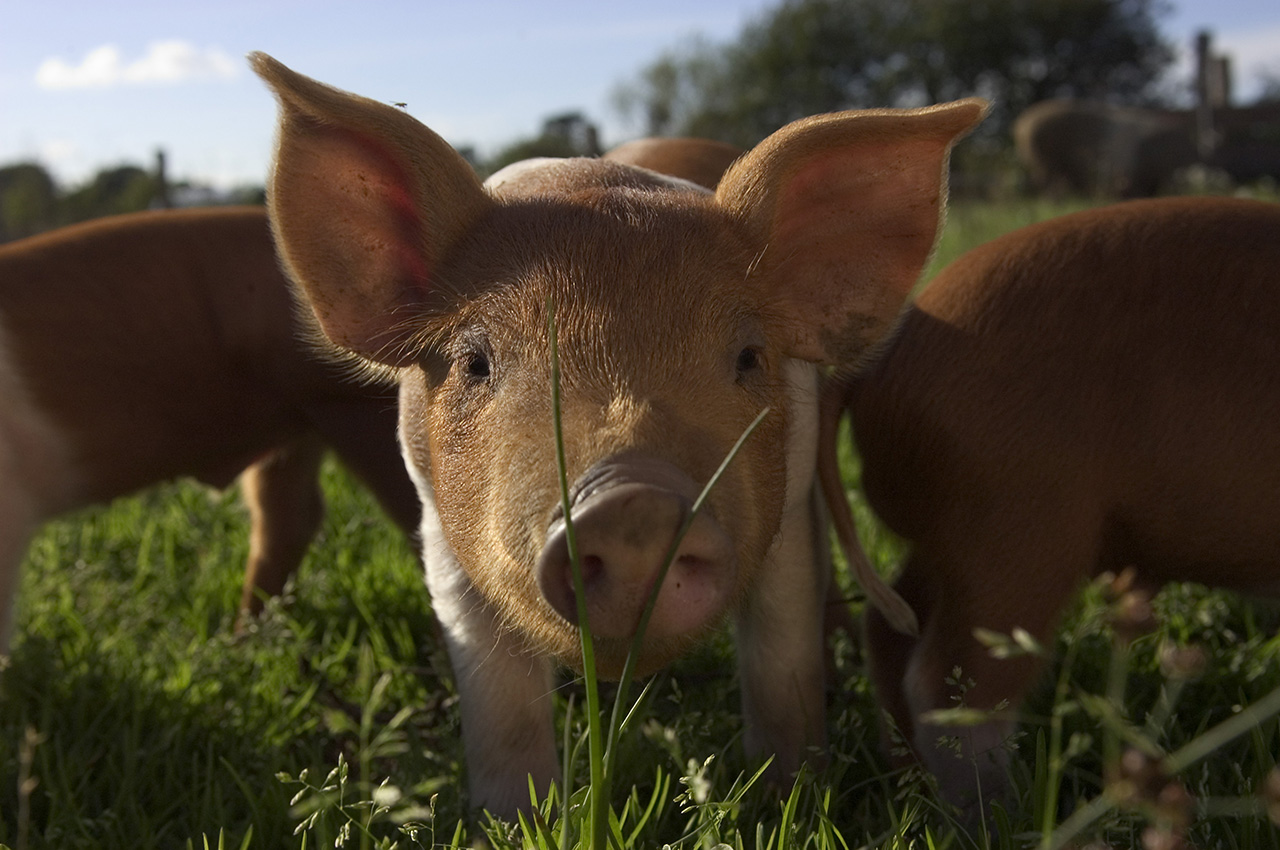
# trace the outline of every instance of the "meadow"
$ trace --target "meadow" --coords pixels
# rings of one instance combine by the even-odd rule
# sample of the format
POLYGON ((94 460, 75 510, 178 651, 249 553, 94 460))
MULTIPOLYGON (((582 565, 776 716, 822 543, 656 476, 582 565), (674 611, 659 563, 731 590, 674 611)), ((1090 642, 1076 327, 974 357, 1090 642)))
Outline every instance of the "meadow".
MULTIPOLYGON (((241 635, 233 629, 247 547, 247 520, 234 488, 222 493, 180 481, 48 524, 34 541, 25 563, 11 660, 0 681, 0 845, 11 848, 360 848, 589 846, 584 824, 590 792, 584 684, 566 673, 557 699, 570 771, 567 800, 553 795, 534 819, 512 826, 467 813, 456 692, 413 552, 364 492, 331 463, 323 480, 329 511, 319 539, 289 592, 241 635)), ((937 798, 927 774, 889 768, 857 634, 833 639, 828 766, 784 789, 766 787, 742 755, 731 639, 723 634, 651 681, 617 742, 606 828, 619 848, 732 848, 1165 847, 1280 848, 1280 606, 1192 586, 1171 586, 1152 601, 1153 620, 1134 629, 1133 598, 1101 583, 1086 589, 1052 648, 1010 644, 1007 651, 1046 651, 1054 658, 1026 710, 1012 765, 1018 804, 994 813, 995 833, 965 828, 937 798)), ((971 246, 1067 208, 1042 202, 955 203, 934 268, 971 246)), ((843 467, 865 544, 876 566, 891 576, 903 549, 871 516, 858 492, 858 462, 845 439, 843 467)), ((861 596, 845 583, 856 616, 861 596)), ((602 687, 605 712, 614 691, 602 687)))

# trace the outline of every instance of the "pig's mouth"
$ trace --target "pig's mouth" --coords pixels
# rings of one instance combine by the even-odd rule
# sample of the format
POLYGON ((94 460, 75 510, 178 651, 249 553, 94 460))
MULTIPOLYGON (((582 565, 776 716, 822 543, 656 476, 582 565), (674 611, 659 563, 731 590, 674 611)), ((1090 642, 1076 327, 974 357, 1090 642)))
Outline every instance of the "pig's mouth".
MULTIPOLYGON (((609 641, 631 640, 668 556, 675 550, 645 631, 645 646, 687 641, 718 620, 732 597, 738 570, 732 539, 704 506, 677 545, 676 538, 688 518, 699 489, 684 471, 667 462, 645 457, 623 456, 596 464, 574 483, 570 495, 575 538, 582 568, 586 612, 593 635, 609 641)), ((564 620, 576 625, 579 620, 563 512, 558 508, 552 515, 545 544, 536 568, 539 587, 545 599, 564 620)))

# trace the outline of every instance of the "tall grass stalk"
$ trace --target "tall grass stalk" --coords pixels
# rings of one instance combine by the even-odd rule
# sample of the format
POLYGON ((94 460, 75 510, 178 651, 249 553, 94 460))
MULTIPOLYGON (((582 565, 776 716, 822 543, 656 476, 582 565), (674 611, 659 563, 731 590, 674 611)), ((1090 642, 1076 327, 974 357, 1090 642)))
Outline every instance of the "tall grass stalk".
POLYGON ((552 413, 558 476, 567 547, 575 593, 583 663, 583 672, 587 706, 590 782, 588 800, 587 833, 590 837, 589 847, 604 849, 607 837, 611 778, 605 771, 605 736, 600 726, 601 720, 599 686, 594 661, 593 641, 588 617, 582 568, 572 521, 563 433, 560 388, 560 370, 554 304, 549 298, 547 307, 551 370, 552 413))
POLYGON ((629 686, 637 665, 645 631, 655 606, 658 592, 677 554, 680 545, 713 488, 751 435, 770 411, 766 406, 746 428, 698 496, 669 548, 651 593, 644 608, 625 663, 614 706, 606 755, 615 751, 615 736, 625 723, 619 718, 620 707, 626 704, 629 686))
POLYGON ((1171 774, 1179 773, 1241 735, 1254 730, 1280 713, 1280 687, 1252 703, 1238 713, 1209 730, 1197 736, 1165 759, 1166 770, 1171 774))
MULTIPOLYGON (((744 431, 696 498, 668 548, 636 627, 616 692, 607 731, 602 730, 598 678, 595 670, 593 641, 588 618, 581 561, 572 522, 561 407, 559 356, 554 304, 549 298, 547 304, 551 373, 552 412, 558 479, 567 546, 574 586, 583 660, 584 687, 586 691, 590 778, 587 829, 592 850, 603 850, 609 837, 613 777, 618 738, 644 700, 645 690, 624 715, 623 707, 628 705, 629 688, 639 661, 645 632, 654 610, 660 589, 684 539, 713 489, 747 440, 769 413, 769 407, 763 408, 744 431)), ((562 845, 567 846, 568 827, 566 822, 562 831, 562 845)))

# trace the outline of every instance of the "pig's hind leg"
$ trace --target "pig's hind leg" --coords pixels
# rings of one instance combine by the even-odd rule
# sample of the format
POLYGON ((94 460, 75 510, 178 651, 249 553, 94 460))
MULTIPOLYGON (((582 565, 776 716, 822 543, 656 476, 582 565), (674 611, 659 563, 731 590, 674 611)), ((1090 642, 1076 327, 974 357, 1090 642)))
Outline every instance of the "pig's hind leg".
POLYGON ((1006 517, 988 533, 972 524, 946 546, 916 545, 895 586, 920 617, 921 633, 918 639, 895 632, 873 608, 867 611, 867 637, 872 677, 880 702, 918 758, 937 776, 943 796, 971 814, 993 798, 1007 802, 1009 753, 1017 708, 1041 669, 1041 659, 1028 655, 998 659, 974 634, 980 628, 1005 636, 1023 629, 1043 646, 1050 646, 1060 614, 1097 558, 1095 539, 1083 526, 1063 524, 1079 533, 1047 536, 1043 529, 1057 527, 1043 519, 1006 517), (972 722, 931 716, 932 712, 960 707, 992 712, 988 719, 972 722))
POLYGON ((7 359, 2 328, 0 328, 0 655, 7 656, 13 629, 14 607, 21 567, 31 537, 41 522, 52 516, 82 504, 81 479, 73 459, 75 455, 73 441, 32 403, 15 368, 7 359))
POLYGON ((287 580, 298 568, 320 527, 325 510, 318 478, 325 448, 316 436, 304 436, 279 447, 249 468, 241 477, 242 496, 249 511, 251 524, 250 550, 242 592, 241 620, 261 613, 264 598, 281 595, 287 580))
POLYGON ((8 656, 13 627, 14 605, 19 581, 21 565, 29 542, 36 525, 28 494, 21 490, 7 473, 0 457, 0 656, 8 656))

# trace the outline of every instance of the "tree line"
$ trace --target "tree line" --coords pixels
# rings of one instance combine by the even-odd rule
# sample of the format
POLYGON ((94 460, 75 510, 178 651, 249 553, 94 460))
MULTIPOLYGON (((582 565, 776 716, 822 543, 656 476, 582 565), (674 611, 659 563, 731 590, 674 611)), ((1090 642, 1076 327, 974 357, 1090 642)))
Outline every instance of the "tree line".
POLYGON ((61 191, 48 171, 38 163, 21 163, 0 168, 0 241, 10 241, 60 226, 100 216, 147 209, 158 196, 156 175, 135 166, 122 166, 102 171, 84 185, 68 192, 61 191))
MULTIPOLYGON (((960 152, 960 169, 990 160, 1011 160, 1010 128, 1015 117, 1032 104, 1050 98, 1075 97, 1138 105, 1173 105, 1189 93, 1170 89, 1163 80, 1176 54, 1158 26, 1170 9, 1164 0, 783 0, 746 25, 735 39, 720 44, 697 37, 669 49, 613 89, 613 106, 641 135, 705 137, 747 148, 790 121, 813 114, 855 108, 919 106, 974 95, 989 98, 993 110, 972 142, 960 152)), ((541 135, 515 143, 485 165, 493 169, 525 156, 599 153, 568 143, 549 120, 541 135)))
POLYGON ((985 123, 989 134, 1006 134, 1012 119, 1030 104, 1053 97, 1088 97, 1135 104, 1160 100, 1157 83, 1174 58, 1173 48, 1161 35, 1157 24, 1168 8, 1161 0, 786 0, 746 26, 736 40, 722 45, 697 40, 668 51, 615 91, 615 106, 651 135, 701 135, 749 147, 784 123, 812 114, 850 108, 919 106, 976 94, 992 100, 993 112, 985 123))
MULTIPOLYGON (((102 170, 81 185, 63 190, 44 166, 33 162, 24 162, 0 167, 0 243, 30 236, 50 229, 104 216, 138 211, 172 205, 174 193, 193 192, 206 197, 212 194, 210 190, 184 183, 168 185, 161 169, 149 170, 130 164, 120 165, 102 170)), ((223 197, 220 202, 261 203, 264 196, 261 189, 249 188, 223 197)))
MULTIPOLYGON (((641 135, 705 137, 747 148, 788 122, 813 114, 855 108, 922 106, 978 94, 992 102, 991 114, 953 159, 958 184, 984 191, 1010 189, 1022 183, 1013 148, 1013 124, 1031 105, 1059 98, 1090 103, 1092 108, 1144 107, 1159 120, 1198 120, 1193 108, 1206 103, 1202 79, 1170 80, 1169 71, 1177 53, 1160 26, 1170 11, 1167 0, 782 0, 747 24, 734 39, 721 43, 696 38, 670 48, 614 89, 613 105, 641 135)), ((1225 167, 1226 178, 1280 176, 1277 107, 1234 108, 1226 71, 1223 99, 1214 105, 1209 132, 1219 145, 1187 160, 1210 168, 1225 167)), ((564 140, 546 132, 511 149, 512 155, 564 155, 564 140)), ((1263 98, 1280 99, 1280 70, 1264 84, 1263 98)), ((1188 132, 1185 145, 1190 149, 1198 140, 1188 132)))
MULTIPOLYGON (((613 106, 643 135, 698 135, 748 148, 785 123, 812 114, 852 108, 917 106, 972 95, 987 97, 994 107, 972 142, 959 151, 961 170, 984 161, 1009 161, 1011 122, 1030 105, 1051 98, 1073 97, 1144 106, 1187 105, 1189 88, 1171 89, 1163 81, 1176 53, 1159 28, 1170 7, 1165 0, 780 0, 725 44, 696 39, 671 47, 613 90, 613 106)), ((60 193, 43 167, 29 163, 0 168, 0 242, 95 216, 159 206, 165 188, 158 174, 128 165, 108 170, 73 191, 60 193)), ((530 156, 596 155, 601 151, 595 126, 580 112, 547 118, 539 135, 514 142, 487 160, 469 157, 481 175, 530 156)), ((1280 97, 1280 79, 1267 90, 1280 97)))

